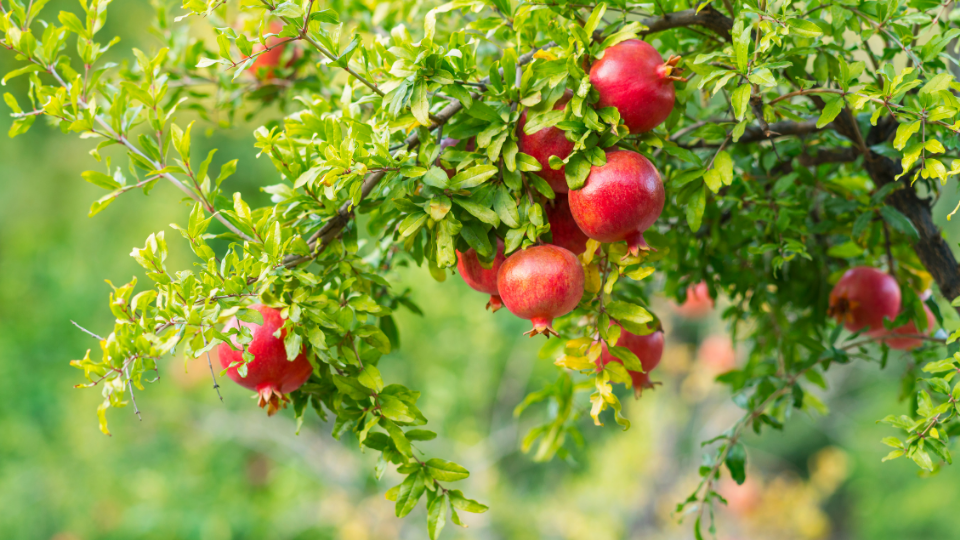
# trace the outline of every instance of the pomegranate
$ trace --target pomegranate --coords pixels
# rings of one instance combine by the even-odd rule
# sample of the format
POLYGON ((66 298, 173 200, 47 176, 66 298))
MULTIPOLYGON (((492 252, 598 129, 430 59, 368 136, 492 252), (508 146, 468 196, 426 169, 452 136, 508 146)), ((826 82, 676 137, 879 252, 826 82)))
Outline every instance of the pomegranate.
POLYGON ((660 215, 664 206, 665 194, 659 172, 650 161, 639 153, 623 150, 613 150, 606 153, 607 164, 599 167, 593 166, 582 188, 569 192, 569 204, 571 212, 579 228, 589 237, 602 242, 615 242, 626 240, 630 254, 637 255, 641 249, 649 249, 643 237, 643 232, 653 224, 660 215))
POLYGON ((676 67, 681 57, 672 57, 665 63, 661 56, 653 46, 641 40, 628 40, 606 49, 603 58, 595 62, 590 69, 590 82, 600 95, 596 107, 616 107, 622 120, 633 134, 647 132, 662 124, 671 113, 675 100, 674 80, 682 80, 676 67))
POLYGON ((913 320, 895 329, 889 331, 884 328, 880 330, 875 330, 867 333, 872 337, 879 338, 879 341, 884 341, 891 349, 906 350, 910 350, 919 347, 924 343, 924 339, 905 337, 891 337, 883 339, 887 335, 909 336, 916 335, 929 335, 935 328, 936 320, 931 310, 924 304, 923 306, 927 321, 927 333, 920 332, 913 320))
POLYGON ((458 271, 466 283, 474 290, 491 295, 486 307, 494 313, 502 307, 502 302, 498 292, 497 279, 498 272, 505 259, 503 241, 497 238, 497 253, 490 267, 486 268, 482 265, 475 250, 471 248, 465 252, 456 251, 458 260, 457 267, 458 271))
MULTIPOLYGON (((549 165, 549 157, 556 156, 563 160, 571 153, 575 144, 567 139, 564 131, 556 127, 548 127, 528 135, 523 131, 527 117, 526 109, 522 114, 518 123, 518 146, 520 151, 535 158, 541 166, 541 170, 535 173, 545 180, 557 194, 569 192, 565 177, 565 166, 555 171, 549 165)), ((561 110, 573 95, 571 91, 567 90, 554 106, 554 110, 561 110)))
POLYGON ((534 329, 526 333, 532 336, 540 333, 558 335, 551 326, 554 318, 568 313, 576 307, 582 297, 585 277, 582 266, 576 256, 568 250, 554 245, 542 245, 528 248, 511 256, 501 265, 497 279, 498 289, 503 302, 509 311, 521 318, 531 320, 534 329))
POLYGON ((883 330, 883 318, 895 319, 901 308, 901 294, 899 286, 894 278, 888 274, 871 267, 855 267, 847 271, 835 285, 829 296, 829 307, 828 314, 844 324, 849 331, 856 332, 865 328, 869 330, 883 330))
MULTIPOLYGON (((273 335, 284 323, 279 311, 263 305, 252 306, 263 315, 263 326, 241 321, 236 318, 231 319, 225 327, 224 332, 243 326, 250 329, 254 339, 245 347, 255 358, 247 364, 247 377, 242 377, 238 372, 237 367, 229 367, 232 362, 243 362, 242 350, 236 350, 227 343, 220 344, 217 350, 221 366, 226 369, 229 377, 245 388, 256 391, 259 396, 258 406, 267 408, 268 415, 273 415, 289 401, 285 394, 295 391, 309 379, 313 371, 304 350, 292 361, 288 361, 283 339, 286 333, 285 329, 278 338, 273 335)), ((241 348, 234 342, 236 349, 241 348)))
POLYGON ((550 231, 552 235, 552 244, 562 247, 577 255, 585 253, 588 238, 578 226, 571 213, 567 196, 559 194, 552 204, 545 205, 545 209, 550 226, 550 231))
POLYGON ((714 309, 714 301, 710 296, 708 287, 706 282, 700 282, 687 288, 687 298, 684 303, 674 308, 675 312, 681 317, 689 319, 698 319, 706 316, 714 309))
POLYGON ((736 367, 736 353, 730 337, 724 334, 715 334, 705 338, 699 347, 697 354, 697 360, 703 366, 705 370, 713 374, 719 374, 728 372, 736 367))
MULTIPOLYGON (((441 155, 446 148, 457 145, 460 141, 460 139, 456 139, 445 137, 440 141, 440 149, 441 155)), ((455 168, 449 169, 442 166, 439 155, 435 162, 436 165, 442 168, 449 178, 455 176, 457 172, 455 168)), ((470 138, 465 146, 465 150, 470 151, 476 150, 475 138, 470 138)))
MULTIPOLYGON (((274 78, 274 71, 276 67, 280 65, 281 58, 288 44, 287 43, 274 47, 275 44, 280 43, 288 39, 274 36, 266 39, 267 46, 273 48, 257 56, 254 61, 247 69, 261 80, 269 80, 274 78)), ((283 27, 280 23, 271 23, 269 27, 269 33, 278 34, 282 31, 283 27)), ((257 41, 253 47, 253 54, 263 51, 265 47, 257 41)), ((298 51, 294 51, 294 56, 287 65, 289 66, 299 56, 298 51)))
MULTIPOLYGON (((635 354, 639 359, 644 370, 644 373, 628 370, 636 396, 639 397, 643 390, 654 386, 649 377, 650 372, 660 364, 664 347, 664 333, 660 330, 644 336, 639 336, 622 329, 617 346, 626 348, 635 354)), ((599 371, 607 364, 611 362, 617 362, 622 364, 622 360, 616 357, 608 351, 606 344, 604 344, 600 358, 596 361, 599 371)))

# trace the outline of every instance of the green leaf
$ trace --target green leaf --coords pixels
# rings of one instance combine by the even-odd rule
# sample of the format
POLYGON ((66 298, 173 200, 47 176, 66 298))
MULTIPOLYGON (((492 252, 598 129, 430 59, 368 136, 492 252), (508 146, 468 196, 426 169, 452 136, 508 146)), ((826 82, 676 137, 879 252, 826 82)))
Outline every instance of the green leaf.
POLYGON ((496 212, 469 199, 465 199, 460 197, 454 197, 452 201, 481 221, 498 228, 501 220, 496 212))
POLYGON ((624 320, 639 324, 644 324, 652 321, 653 317, 647 310, 640 306, 617 300, 609 303, 605 308, 606 312, 613 318, 617 320, 624 320))
POLYGON ((919 233, 911 221, 892 206, 883 206, 880 210, 880 214, 889 225, 898 231, 908 236, 912 241, 919 241, 919 233))
POLYGON ((449 499, 446 493, 435 495, 432 492, 428 494, 428 503, 427 507, 428 517, 428 532, 431 540, 436 540, 439 536, 445 525, 449 499))
POLYGON ((639 359, 635 353, 624 347, 614 346, 608 348, 609 352, 614 356, 622 361, 623 365, 627 370, 641 373, 645 372, 639 359))
POLYGON ((425 490, 424 480, 422 472, 417 472, 408 475, 404 482, 400 484, 396 499, 395 511, 397 517, 401 518, 407 516, 415 507, 425 490))
POLYGON ((832 257, 843 258, 852 258, 860 256, 865 251, 859 245, 852 241, 849 241, 842 244, 832 246, 827 250, 827 254, 832 257))
POLYGON ((409 457, 413 457, 413 449, 408 439, 405 435, 402 429, 389 419, 383 418, 380 423, 387 432, 399 452, 405 456, 409 457))
POLYGON ((832 122, 839 114, 842 111, 846 101, 841 97, 827 102, 817 122, 816 127, 819 128, 823 128, 832 122))
POLYGON ((449 493, 451 505, 457 509, 473 513, 485 513, 489 508, 485 505, 473 500, 464 497, 462 493, 458 490, 450 490, 449 493))
POLYGON ((508 226, 512 228, 519 227, 519 218, 518 206, 509 191, 504 186, 500 186, 497 190, 494 199, 494 208, 501 221, 508 226))
POLYGON ((808 20, 797 18, 789 18, 786 22, 792 34, 797 35, 802 37, 813 38, 817 37, 823 34, 823 32, 818 25, 808 20))
POLYGON ((911 137, 918 132, 921 126, 921 120, 910 123, 901 123, 897 129, 893 144, 896 149, 903 150, 911 137))
POLYGON ((426 462, 427 472, 435 480, 448 482, 461 480, 469 477, 469 471, 458 464, 437 458, 432 458, 426 462))
POLYGON ((745 468, 746 464, 746 456, 745 447, 740 443, 735 443, 729 450, 725 459, 725 463, 733 479, 738 485, 742 485, 746 478, 745 468))
POLYGON ((731 95, 731 101, 734 113, 737 120, 743 120, 745 114, 748 108, 751 91, 751 84, 743 84, 733 91, 731 95))
POLYGON ((686 217, 688 224, 693 232, 698 231, 701 225, 703 214, 705 210, 706 197, 705 188, 702 186, 695 191, 687 202, 686 209, 686 217))
POLYGON ((488 164, 483 164, 472 167, 457 174, 451 179, 449 183, 452 188, 459 189, 465 189, 475 187, 496 175, 499 171, 498 167, 488 164))
POLYGON ((414 84, 411 106, 411 112, 419 124, 429 127, 432 123, 429 117, 429 103, 427 83, 424 79, 417 79, 414 84))
POLYGON ((113 190, 121 188, 121 184, 106 174, 93 170, 81 173, 81 177, 86 181, 96 186, 106 189, 113 190))

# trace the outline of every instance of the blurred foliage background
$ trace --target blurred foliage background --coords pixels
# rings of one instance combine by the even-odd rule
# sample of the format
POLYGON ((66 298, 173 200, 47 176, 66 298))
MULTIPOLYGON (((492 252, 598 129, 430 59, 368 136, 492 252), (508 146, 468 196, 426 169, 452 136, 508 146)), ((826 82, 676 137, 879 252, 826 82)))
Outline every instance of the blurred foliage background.
MULTIPOLYGON (((341 538, 351 540, 425 537, 424 519, 397 520, 383 494, 397 479, 374 480, 375 457, 360 452, 354 440, 333 441, 328 426, 310 414, 298 436, 290 410, 269 420, 243 390, 226 379, 219 402, 205 362, 167 358, 156 382, 138 395, 142 422, 129 407, 111 416, 112 438, 97 429, 98 389, 73 390, 82 376, 67 364, 98 344, 71 324, 71 319, 94 331, 110 326, 105 278, 121 284, 139 272, 128 251, 171 222, 185 222, 189 208, 163 183, 147 197, 134 191, 91 220, 86 212, 100 191, 80 180, 79 172, 95 167, 87 144, 39 122, 27 135, 0 143, 0 456, 0 538, 76 540, 99 539, 341 538)), ((441 437, 422 446, 428 453, 448 456, 473 471, 467 491, 492 507, 485 515, 463 515, 470 529, 447 528, 444 538, 549 539, 688 538, 691 529, 677 523, 672 508, 696 484, 700 442, 722 432, 741 414, 712 378, 737 358, 716 313, 702 320, 680 320, 665 299, 659 307, 668 331, 666 354, 653 378, 664 384, 625 408, 634 427, 624 434, 613 424, 595 428, 586 413, 582 425, 587 444, 569 460, 538 464, 519 450, 521 438, 542 408, 515 419, 511 411, 527 394, 557 377, 551 358, 538 356, 544 338, 524 338, 525 324, 503 311, 493 316, 482 309, 487 298, 468 289, 456 275, 439 284, 424 270, 406 267, 394 276, 399 289, 416 284, 412 296, 426 314, 399 313, 402 346, 380 363, 385 378, 422 390, 421 408, 441 437)), ((889 429, 876 423, 898 399, 898 382, 908 357, 895 357, 884 371, 865 365, 836 366, 830 373, 830 389, 821 396, 832 412, 827 417, 794 416, 783 431, 748 440, 749 472, 746 485, 723 484, 730 505, 716 514, 720 539, 914 539, 959 537, 951 509, 960 505, 960 470, 952 466, 924 479, 910 461, 879 463, 886 450, 879 442, 889 429)), ((264 197, 258 186, 276 182, 269 162, 256 160, 251 130, 282 116, 279 110, 265 110, 230 130, 210 133, 197 152, 222 148, 214 165, 239 157, 238 175, 230 182, 248 198, 264 197)), ((115 4, 106 32, 121 35, 125 48, 153 46, 142 25, 152 14, 146 1, 115 4)), ((170 269, 188 269, 193 257, 175 233, 171 237, 170 269)), ((5 68, 14 61, 4 50, 0 63, 5 68)), ((3 117, 0 128, 5 133, 11 120, 3 117)))

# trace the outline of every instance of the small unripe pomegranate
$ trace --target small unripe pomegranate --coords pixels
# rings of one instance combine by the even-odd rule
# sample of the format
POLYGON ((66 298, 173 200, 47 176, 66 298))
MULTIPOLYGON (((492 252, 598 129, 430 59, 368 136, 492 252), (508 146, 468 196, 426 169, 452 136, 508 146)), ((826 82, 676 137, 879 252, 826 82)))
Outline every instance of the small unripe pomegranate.
POLYGON ((491 295, 486 307, 494 313, 502 307, 502 302, 498 292, 497 279, 498 271, 506 259, 504 255, 504 244, 498 237, 497 242, 497 253, 490 267, 484 269, 475 250, 471 248, 465 252, 456 251, 458 260, 457 267, 458 271, 466 283, 474 290, 491 295))
POLYGON ((849 331, 855 332, 865 328, 869 330, 883 330, 883 318, 895 319, 901 308, 901 291, 896 281, 891 275, 870 267, 855 267, 847 271, 834 287, 829 296, 829 314, 844 324, 849 331))
POLYGON ((497 280, 498 289, 503 302, 510 312, 523 319, 531 320, 534 329, 526 333, 532 336, 540 333, 557 335, 551 325, 554 318, 567 314, 575 308, 582 297, 585 277, 582 266, 576 256, 568 250, 554 245, 542 245, 528 248, 509 257, 500 268, 497 280))
POLYGON ((650 161, 639 153, 623 150, 614 150, 606 153, 607 164, 599 167, 594 166, 581 189, 570 191, 569 196, 570 210, 578 226, 588 237, 607 243, 626 240, 630 254, 637 255, 641 249, 649 249, 643 237, 643 232, 651 226, 661 214, 665 200, 665 192, 658 170, 650 161))
POLYGON ((550 231, 552 235, 552 244, 562 247, 577 255, 584 253, 586 249, 588 238, 578 226, 571 213, 567 196, 558 194, 555 200, 545 206, 545 209, 550 226, 550 231))
MULTIPOLYGON (((538 175, 546 181, 556 193, 568 193, 568 188, 565 177, 565 166, 555 171, 549 165, 549 157, 554 156, 564 159, 569 156, 575 144, 567 139, 564 131, 556 127, 548 127, 528 135, 523 131, 527 117, 526 109, 522 114, 518 123, 518 146, 520 151, 535 158, 541 166, 541 170, 534 173, 538 175)), ((573 94, 568 89, 554 106, 554 110, 561 110, 571 98, 573 94)))
MULTIPOLYGON (((644 389, 653 388, 654 384, 650 382, 649 373, 660 364, 664 347, 664 333, 659 330, 644 336, 638 336, 623 329, 616 346, 626 348, 635 354, 639 359, 644 370, 644 373, 628 370, 636 396, 639 397, 644 389)), ((610 362, 617 362, 622 364, 622 360, 616 357, 608 351, 606 344, 604 344, 600 358, 596 361, 599 371, 610 362)))
POLYGON ((936 320, 931 310, 924 304, 924 309, 927 321, 927 332, 920 332, 913 320, 899 327, 889 331, 884 328, 879 330, 868 332, 869 336, 879 338, 879 341, 885 342, 890 348, 900 350, 910 350, 923 345, 924 340, 919 338, 901 337, 892 337, 884 338, 884 336, 892 335, 905 336, 912 336, 929 335, 936 328, 936 320))
MULTIPOLYGON (((457 145, 460 141, 460 139, 456 139, 445 137, 440 141, 440 149, 441 155, 446 148, 457 145)), ((436 165, 442 168, 449 178, 455 176, 457 172, 456 169, 450 169, 446 168, 441 165, 440 156, 438 156, 435 162, 436 165)), ((476 150, 475 138, 470 138, 465 146, 465 151, 472 151, 476 150)))
POLYGON ((245 347, 255 358, 247 364, 247 375, 243 378, 238 372, 237 367, 228 367, 234 362, 243 362, 241 347, 234 342, 235 350, 227 343, 220 344, 217 349, 220 364, 224 369, 228 368, 227 375, 243 387, 257 392, 259 396, 258 404, 261 408, 266 407, 268 414, 272 416, 289 401, 285 394, 295 391, 310 378, 313 369, 306 356, 305 349, 292 361, 288 360, 283 340, 287 330, 282 332, 279 338, 272 335, 284 324, 279 311, 263 305, 252 306, 263 315, 263 326, 241 321, 235 317, 228 322, 224 329, 225 333, 231 329, 243 326, 250 329, 254 339, 245 347))
POLYGON ((710 296, 708 287, 706 282, 700 282, 687 288, 687 298, 684 303, 674 308, 675 312, 680 316, 687 319, 697 319, 707 316, 714 308, 714 301, 710 296))
POLYGON ((673 109, 675 98, 674 80, 684 80, 678 76, 679 71, 676 67, 680 57, 672 57, 665 63, 660 55, 652 45, 640 40, 628 40, 606 49, 603 58, 595 62, 590 69, 590 82, 600 95, 596 107, 616 107, 624 123, 634 134, 650 131, 665 121, 673 109))

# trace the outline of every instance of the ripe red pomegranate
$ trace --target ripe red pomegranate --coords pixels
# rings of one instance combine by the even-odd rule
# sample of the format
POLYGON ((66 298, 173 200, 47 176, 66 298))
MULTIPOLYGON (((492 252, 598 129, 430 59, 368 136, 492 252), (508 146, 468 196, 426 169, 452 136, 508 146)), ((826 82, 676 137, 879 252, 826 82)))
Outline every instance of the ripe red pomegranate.
POLYGON ((700 282, 687 288, 687 298, 684 303, 674 308, 675 312, 681 317, 689 319, 698 319, 706 316, 714 309, 714 301, 710 296, 708 287, 706 282, 700 282))
POLYGON ((924 304, 924 309, 927 321, 927 332, 920 332, 913 320, 895 329, 889 331, 885 329, 868 332, 871 337, 879 338, 879 341, 884 341, 891 349, 906 350, 910 350, 923 345, 924 340, 918 338, 900 337, 891 337, 883 339, 884 336, 891 335, 908 336, 913 335, 929 335, 936 328, 936 320, 931 310, 924 304))
MULTIPOLYGON (((629 371, 635 394, 638 398, 644 389, 653 388, 654 384, 650 381, 649 373, 660 364, 664 347, 664 333, 659 330, 644 336, 639 336, 622 329, 617 346, 627 348, 639 358, 645 372, 629 371)), ((622 364, 622 360, 612 355, 604 343, 601 356, 596 362, 599 371, 610 362, 617 362, 622 364)))
POLYGON ((871 267, 855 267, 846 272, 831 291, 829 298, 829 314, 844 324, 849 331, 855 332, 865 328, 872 330, 883 330, 883 318, 895 319, 901 308, 901 294, 899 286, 894 278, 888 274, 871 267))
POLYGON ((578 226, 571 213, 567 196, 558 194, 555 200, 545 206, 545 209, 550 226, 550 231, 552 235, 552 244, 562 247, 577 255, 583 254, 586 250, 588 238, 578 226))
POLYGON ((723 334, 714 334, 704 339, 698 349, 697 356, 698 361, 706 371, 712 374, 719 374, 728 372, 736 367, 736 352, 733 346, 730 336, 723 334))
MULTIPOLYGON (((567 139, 563 130, 555 127, 548 127, 528 135, 523 131, 527 117, 526 109, 522 114, 518 123, 518 146, 520 151, 535 158, 541 166, 541 170, 535 173, 545 180, 556 193, 566 193, 568 188, 565 178, 565 166, 555 171, 549 165, 549 156, 556 156, 563 160, 571 153, 575 144, 567 139)), ((573 95, 571 91, 567 90, 554 106, 554 110, 561 110, 573 95)))
POLYGON ((532 336, 540 333, 558 335, 551 326, 553 319, 568 313, 576 307, 582 297, 585 277, 582 266, 576 256, 568 250, 554 245, 542 245, 528 248, 509 257, 500 268, 497 280, 498 289, 503 302, 509 311, 521 318, 531 320, 533 328, 528 334, 532 336))
POLYGON ((638 153, 624 150, 613 150, 606 153, 607 163, 601 167, 593 166, 584 186, 569 193, 569 203, 572 215, 580 229, 589 237, 602 242, 616 242, 626 239, 630 254, 637 255, 641 249, 649 249, 642 233, 653 224, 660 215, 664 206, 665 194, 659 172, 649 160, 638 153))
MULTIPOLYGON (((275 68, 280 65, 281 58, 288 44, 284 43, 258 55, 248 69, 253 74, 262 80, 269 80, 274 78, 275 68)), ((275 44, 282 42, 289 38, 282 38, 274 36, 266 39, 267 46, 271 47, 275 44)), ((269 29, 269 33, 278 34, 284 27, 280 24, 275 22, 270 24, 269 29)), ((253 53, 256 54, 266 48, 257 41, 253 47, 253 53)), ((287 65, 291 65, 298 55, 298 51, 295 51, 294 57, 287 65)))
POLYGON ((504 244, 498 237, 497 242, 497 253, 490 268, 484 268, 478 258, 476 251, 472 248, 465 252, 456 251, 458 260, 457 267, 458 271, 466 283, 474 290, 491 295, 486 307, 494 313, 502 307, 502 302, 498 292, 497 279, 498 272, 506 258, 504 254, 504 244))
POLYGON ((605 50, 603 58, 592 64, 590 71, 590 82, 599 94, 598 108, 613 106, 618 109, 621 118, 633 134, 650 131, 663 122, 671 113, 675 100, 674 80, 682 80, 676 67, 681 57, 672 57, 665 63, 660 55, 651 44, 639 40, 627 40, 605 50))
MULTIPOLYGON (((445 137, 440 141, 440 149, 441 155, 446 148, 457 145, 460 141, 460 139, 456 139, 445 137)), ((457 172, 455 168, 453 169, 444 168, 441 164, 439 155, 435 162, 435 164, 443 169, 447 174, 448 178, 455 176, 457 172)), ((475 137, 468 140, 464 150, 471 151, 476 151, 475 137)))
MULTIPOLYGON (((273 335, 284 323, 279 311, 263 305, 252 306, 263 315, 263 326, 241 321, 236 318, 231 319, 225 327, 224 332, 243 326, 250 329, 254 339, 246 347, 255 358, 247 365, 247 376, 242 378, 235 367, 230 367, 227 373, 230 378, 245 388, 256 391, 259 395, 258 406, 267 408, 268 415, 273 415, 290 400, 284 395, 294 391, 309 379, 313 371, 304 350, 292 361, 288 361, 283 340, 286 333, 285 329, 278 338, 273 335)), ((233 362, 242 362, 242 351, 233 349, 230 344, 224 343, 219 345, 217 350, 221 366, 226 369, 233 362)), ((240 348, 234 341, 234 347, 240 348)))

